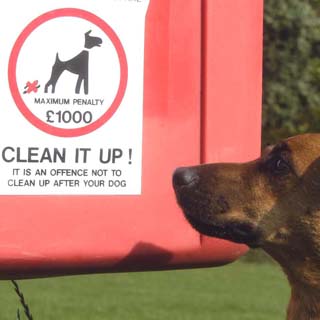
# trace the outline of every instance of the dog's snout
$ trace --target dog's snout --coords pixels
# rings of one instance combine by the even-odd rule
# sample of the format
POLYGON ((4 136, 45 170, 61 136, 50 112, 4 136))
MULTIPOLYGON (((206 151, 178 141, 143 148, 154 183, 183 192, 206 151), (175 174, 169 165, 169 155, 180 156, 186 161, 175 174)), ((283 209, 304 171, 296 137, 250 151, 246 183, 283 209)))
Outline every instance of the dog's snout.
POLYGON ((198 173, 197 173, 195 169, 186 167, 184 167, 176 169, 173 175, 173 184, 176 188, 177 187, 187 186, 197 182, 199 179, 198 173))

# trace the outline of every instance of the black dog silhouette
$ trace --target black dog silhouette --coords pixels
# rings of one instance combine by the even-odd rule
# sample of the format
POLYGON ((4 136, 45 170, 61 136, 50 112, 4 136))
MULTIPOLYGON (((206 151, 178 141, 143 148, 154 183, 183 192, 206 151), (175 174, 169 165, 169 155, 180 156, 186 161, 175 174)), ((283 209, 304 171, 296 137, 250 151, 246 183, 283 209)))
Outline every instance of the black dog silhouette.
POLYGON ((90 49, 97 46, 99 48, 102 43, 102 39, 98 37, 94 37, 90 36, 91 30, 85 33, 85 49, 80 52, 80 53, 73 58, 67 61, 61 61, 57 52, 56 59, 53 65, 50 79, 46 84, 44 90, 46 94, 48 91, 48 87, 51 86, 51 92, 54 93, 56 85, 62 73, 66 70, 70 72, 78 75, 77 83, 76 84, 75 93, 79 94, 82 81, 84 85, 84 93, 88 94, 89 90, 88 67, 89 55, 89 51, 86 49, 90 49))

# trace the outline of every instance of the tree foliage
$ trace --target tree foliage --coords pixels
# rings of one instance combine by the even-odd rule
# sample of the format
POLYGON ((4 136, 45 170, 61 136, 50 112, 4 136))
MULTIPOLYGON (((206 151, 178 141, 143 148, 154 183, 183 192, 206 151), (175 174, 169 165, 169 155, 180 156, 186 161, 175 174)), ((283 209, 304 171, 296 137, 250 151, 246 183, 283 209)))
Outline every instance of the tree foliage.
POLYGON ((281 138, 303 132, 320 132, 320 0, 265 0, 264 19, 264 54, 263 117, 263 142, 273 142, 281 138))

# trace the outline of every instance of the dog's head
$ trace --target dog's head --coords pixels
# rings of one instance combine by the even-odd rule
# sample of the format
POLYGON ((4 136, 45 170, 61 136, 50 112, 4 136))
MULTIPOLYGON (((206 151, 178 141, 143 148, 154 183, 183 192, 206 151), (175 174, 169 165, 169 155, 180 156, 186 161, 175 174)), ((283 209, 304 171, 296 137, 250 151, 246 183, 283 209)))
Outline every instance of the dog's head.
POLYGON ((97 46, 98 47, 100 47, 102 43, 102 39, 98 37, 95 37, 90 35, 92 31, 90 29, 89 31, 85 33, 85 45, 84 45, 86 49, 90 49, 97 46))
POLYGON ((209 164, 198 166, 180 168, 176 170, 173 176, 173 183, 177 199, 187 219, 193 227, 203 234, 247 244, 252 247, 262 247, 270 251, 276 248, 285 248, 291 250, 288 246, 296 246, 291 252, 297 252, 300 246, 317 246, 320 255, 320 135, 313 134, 292 137, 273 146, 267 147, 260 158, 251 162, 239 164, 209 164))

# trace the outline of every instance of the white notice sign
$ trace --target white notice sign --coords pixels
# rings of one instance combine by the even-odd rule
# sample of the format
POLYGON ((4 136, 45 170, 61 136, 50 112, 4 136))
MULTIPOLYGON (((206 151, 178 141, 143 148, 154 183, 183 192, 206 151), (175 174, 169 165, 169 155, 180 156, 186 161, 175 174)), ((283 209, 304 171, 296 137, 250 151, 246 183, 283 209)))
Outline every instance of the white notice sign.
POLYGON ((0 195, 132 195, 141 193, 143 89, 145 18, 150 0, 66 0, 61 3, 55 0, 37 1, 11 0, 0 13, 3 29, 1 49, 1 70, 8 70, 0 74, 1 95, 0 100, 0 195))

